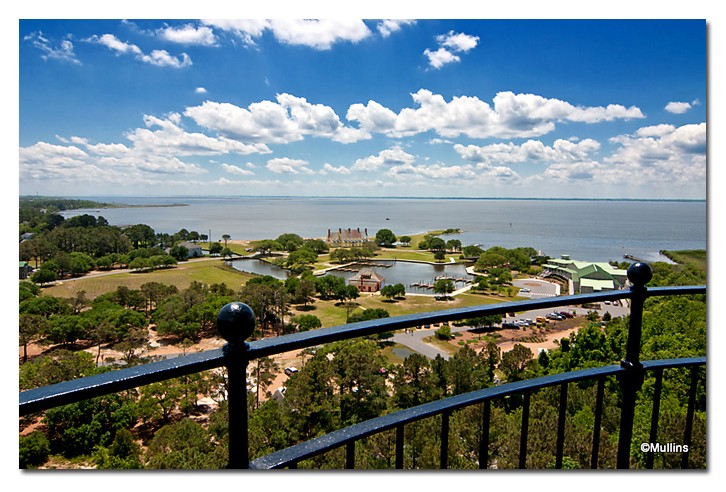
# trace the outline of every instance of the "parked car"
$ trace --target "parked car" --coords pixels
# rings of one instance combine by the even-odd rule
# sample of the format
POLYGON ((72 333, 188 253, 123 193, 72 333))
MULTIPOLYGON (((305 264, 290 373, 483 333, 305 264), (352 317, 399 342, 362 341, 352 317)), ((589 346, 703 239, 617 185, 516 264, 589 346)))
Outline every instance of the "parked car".
POLYGON ((520 289, 520 292, 523 293, 527 293, 531 292, 531 290, 527 288, 524 288, 520 289))
POLYGON ((299 371, 297 368, 293 367, 287 367, 284 369, 284 373, 288 376, 290 376, 298 372, 299 371))

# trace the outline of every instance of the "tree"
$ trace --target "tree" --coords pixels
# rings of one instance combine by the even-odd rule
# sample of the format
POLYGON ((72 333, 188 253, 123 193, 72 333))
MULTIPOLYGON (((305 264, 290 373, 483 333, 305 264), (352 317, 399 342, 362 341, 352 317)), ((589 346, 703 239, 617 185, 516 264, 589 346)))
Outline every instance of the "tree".
POLYGON ((232 250, 230 248, 226 247, 224 248, 223 248, 221 252, 221 256, 224 258, 231 258, 234 254, 232 250))
POLYGON ((56 344, 60 344, 64 345, 73 343, 77 340, 86 338, 88 327, 86 319, 76 315, 62 315, 52 318, 47 326, 45 337, 46 341, 56 344))
POLYGON ((179 245, 175 245, 170 249, 169 254, 173 257, 178 261, 186 261, 189 256, 189 250, 185 246, 179 245))
POLYGON ((436 294, 440 294, 446 299, 450 293, 454 291, 455 286, 453 281, 449 279, 439 279, 434 283, 434 287, 433 289, 436 294))
POLYGON ((201 426, 189 418, 185 418, 176 423, 164 426, 154 434, 145 455, 145 467, 153 469, 218 469, 226 467, 226 460, 222 448, 214 442, 212 434, 201 426))
POLYGON ((319 318, 313 315, 306 314, 294 317, 292 320, 297 326, 299 331, 308 331, 312 329, 316 329, 322 326, 321 322, 319 318))
POLYGON ((140 459, 141 449, 139 445, 134 441, 133 436, 128 429, 120 429, 117 433, 109 447, 99 446, 93 454, 93 459, 98 469, 112 469, 116 470, 123 469, 138 469, 142 467, 140 459))
POLYGON ((472 258, 479 257, 483 251, 479 246, 474 245, 470 245, 462 248, 462 253, 464 257, 468 258, 472 258))
POLYGON ((523 379, 524 372, 528 364, 532 359, 533 355, 532 351, 528 348, 520 344, 515 344, 512 350, 504 353, 501 358, 500 368, 507 378, 507 381, 511 382, 523 379))
POLYGON ((129 268, 138 272, 145 270, 150 270, 153 266, 149 258, 137 257, 132 260, 129 264, 129 268))
POLYGON ((436 383, 436 379, 428 359, 424 356, 418 353, 413 353, 404 360, 394 373, 393 385, 394 389, 393 402, 398 408, 403 409, 408 408, 432 401, 438 400, 440 394, 440 390, 436 383))
POLYGON ((33 468, 42 465, 47 461, 50 454, 50 444, 45 434, 40 431, 35 431, 25 436, 20 435, 19 444, 19 467, 22 469, 33 468))
POLYGON ((43 285, 50 282, 54 282, 57 278, 56 273, 51 270, 47 268, 41 268, 35 272, 31 276, 31 280, 37 284, 43 285))
POLYGON ((442 238, 436 237, 432 237, 428 242, 428 249, 432 251, 440 251, 444 252, 446 248, 446 244, 444 240, 442 238))
POLYGON ((129 398, 115 394, 102 397, 94 398, 76 403, 47 410, 43 421, 46 425, 52 453, 60 453, 69 458, 81 455, 91 454, 96 446, 108 446, 113 440, 119 429, 132 427, 136 420, 135 404, 129 398))
POLYGON ((309 266, 317 261, 317 254, 312 250, 305 248, 301 248, 289 253, 285 264, 292 272, 301 272, 306 270, 309 266))
POLYGON ((316 289, 323 299, 329 299, 333 297, 339 289, 345 287, 345 279, 331 274, 327 274, 321 277, 317 277, 316 282, 316 289))
POLYGON ((266 391, 274 381, 278 371, 279 371, 279 366, 271 357, 264 357, 256 360, 256 379, 257 383, 256 394, 256 403, 255 408, 259 408, 260 404, 260 393, 264 391, 267 398, 271 398, 271 392, 266 391))
POLYGON ((446 248, 449 250, 453 251, 457 251, 461 249, 462 244, 460 240, 456 239, 453 239, 446 242, 446 248))
POLYGON ((353 323, 354 322, 366 321, 376 319, 386 318, 390 316, 389 312, 387 310, 379 308, 371 308, 365 310, 361 312, 356 313, 350 316, 349 322, 353 323))
POLYGON ((443 324, 440 328, 436 330, 435 335, 438 339, 443 340, 449 340, 452 338, 450 325, 446 324, 443 324))
POLYGON ((260 252, 261 254, 266 255, 274 251, 281 251, 283 248, 281 244, 274 240, 268 240, 263 240, 256 242, 254 247, 254 251, 260 252))
POLYGON ((378 246, 385 247, 391 247, 396 241, 396 237, 391 230, 387 229, 381 229, 376 232, 375 241, 378 246))
POLYGON ((280 244, 285 251, 292 252, 298 249, 303 246, 304 241, 302 237, 296 234, 292 233, 284 233, 277 237, 276 242, 280 244))
POLYGON ((475 265, 475 271, 483 271, 487 270, 492 267, 501 267, 507 264, 508 262, 507 258, 503 255, 488 251, 480 255, 475 265))
POLYGON ((412 239, 410 236, 401 236, 399 239, 399 240, 403 245, 408 246, 410 243, 412 239))
POLYGON ((21 313, 19 317, 19 345, 23 347, 23 364, 28 360, 27 351, 27 346, 40 338, 41 334, 47 331, 47 327, 48 321, 42 315, 21 313))
POLYGON ((222 234, 222 238, 224 242, 224 246, 227 247, 228 242, 231 238, 232 237, 228 234, 224 234, 223 236, 222 234))
POLYGON ((213 256, 221 254, 223 247, 220 242, 213 242, 209 247, 209 254, 213 256))
POLYGON ((441 261, 445 260, 445 253, 442 251, 436 251, 434 254, 434 259, 437 261, 441 261))

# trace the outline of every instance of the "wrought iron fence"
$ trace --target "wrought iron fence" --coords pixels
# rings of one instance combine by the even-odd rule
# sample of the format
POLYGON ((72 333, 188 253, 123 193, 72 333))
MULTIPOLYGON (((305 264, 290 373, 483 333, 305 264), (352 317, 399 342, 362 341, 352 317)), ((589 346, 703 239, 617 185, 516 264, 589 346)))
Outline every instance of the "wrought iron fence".
MULTIPOLYGON (((243 303, 230 303, 221 309, 216 320, 219 333, 228 342, 223 348, 128 368, 20 392, 19 414, 23 416, 51 408, 215 368, 226 367, 228 374, 229 436, 229 468, 238 469, 296 468, 299 462, 343 446, 346 450, 346 468, 354 468, 355 443, 369 436, 395 428, 396 435, 395 468, 403 468, 404 429, 407 424, 429 417, 441 415, 440 443, 440 468, 448 468, 449 419, 453 411, 475 404, 482 404, 482 425, 478 459, 480 468, 487 468, 489 461, 490 413, 492 400, 514 395, 523 395, 519 455, 519 468, 525 468, 527 455, 530 396, 541 388, 560 386, 557 428, 555 467, 562 468, 568 384, 589 380, 597 382, 591 457, 591 468, 597 468, 600 443, 600 433, 605 378, 617 376, 622 392, 622 399, 617 457, 617 468, 629 468, 636 399, 646 372, 652 371, 656 379, 650 431, 651 442, 656 442, 663 371, 673 368, 691 368, 689 399, 683 443, 687 447, 691 441, 699 368, 706 365, 706 357, 640 361, 643 305, 647 297, 706 294, 706 286, 663 287, 647 288, 653 272, 646 263, 637 262, 628 269, 629 289, 429 312, 372 320, 249 342, 244 341, 251 336, 255 325, 254 313, 243 303), (423 325, 519 311, 603 302, 624 299, 631 301, 626 357, 620 364, 553 375, 491 387, 402 410, 350 426, 250 461, 248 436, 247 367, 250 361, 294 350, 423 325)), ((653 468, 653 454, 652 450, 647 453, 646 468, 653 468)), ((687 469, 689 452, 684 451, 681 466, 687 469)))

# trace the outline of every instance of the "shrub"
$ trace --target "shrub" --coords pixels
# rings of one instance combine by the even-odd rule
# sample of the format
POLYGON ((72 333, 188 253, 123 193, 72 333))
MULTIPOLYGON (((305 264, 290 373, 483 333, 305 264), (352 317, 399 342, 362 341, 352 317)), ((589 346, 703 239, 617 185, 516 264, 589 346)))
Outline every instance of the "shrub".
POLYGON ((20 436, 19 445, 19 466, 23 469, 36 467, 44 464, 47 460, 50 453, 50 444, 45 434, 39 431, 35 431, 30 434, 25 436, 20 436))

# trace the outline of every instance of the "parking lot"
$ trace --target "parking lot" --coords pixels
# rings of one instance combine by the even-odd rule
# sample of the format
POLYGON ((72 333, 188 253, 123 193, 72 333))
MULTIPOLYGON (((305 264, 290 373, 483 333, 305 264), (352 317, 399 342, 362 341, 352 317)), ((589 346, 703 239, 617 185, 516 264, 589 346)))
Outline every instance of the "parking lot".
POLYGON ((515 280, 511 283, 520 289, 518 296, 523 297, 528 297, 532 299, 544 297, 550 297, 558 295, 560 290, 560 285, 540 279, 528 278, 530 279, 521 279, 515 280))

